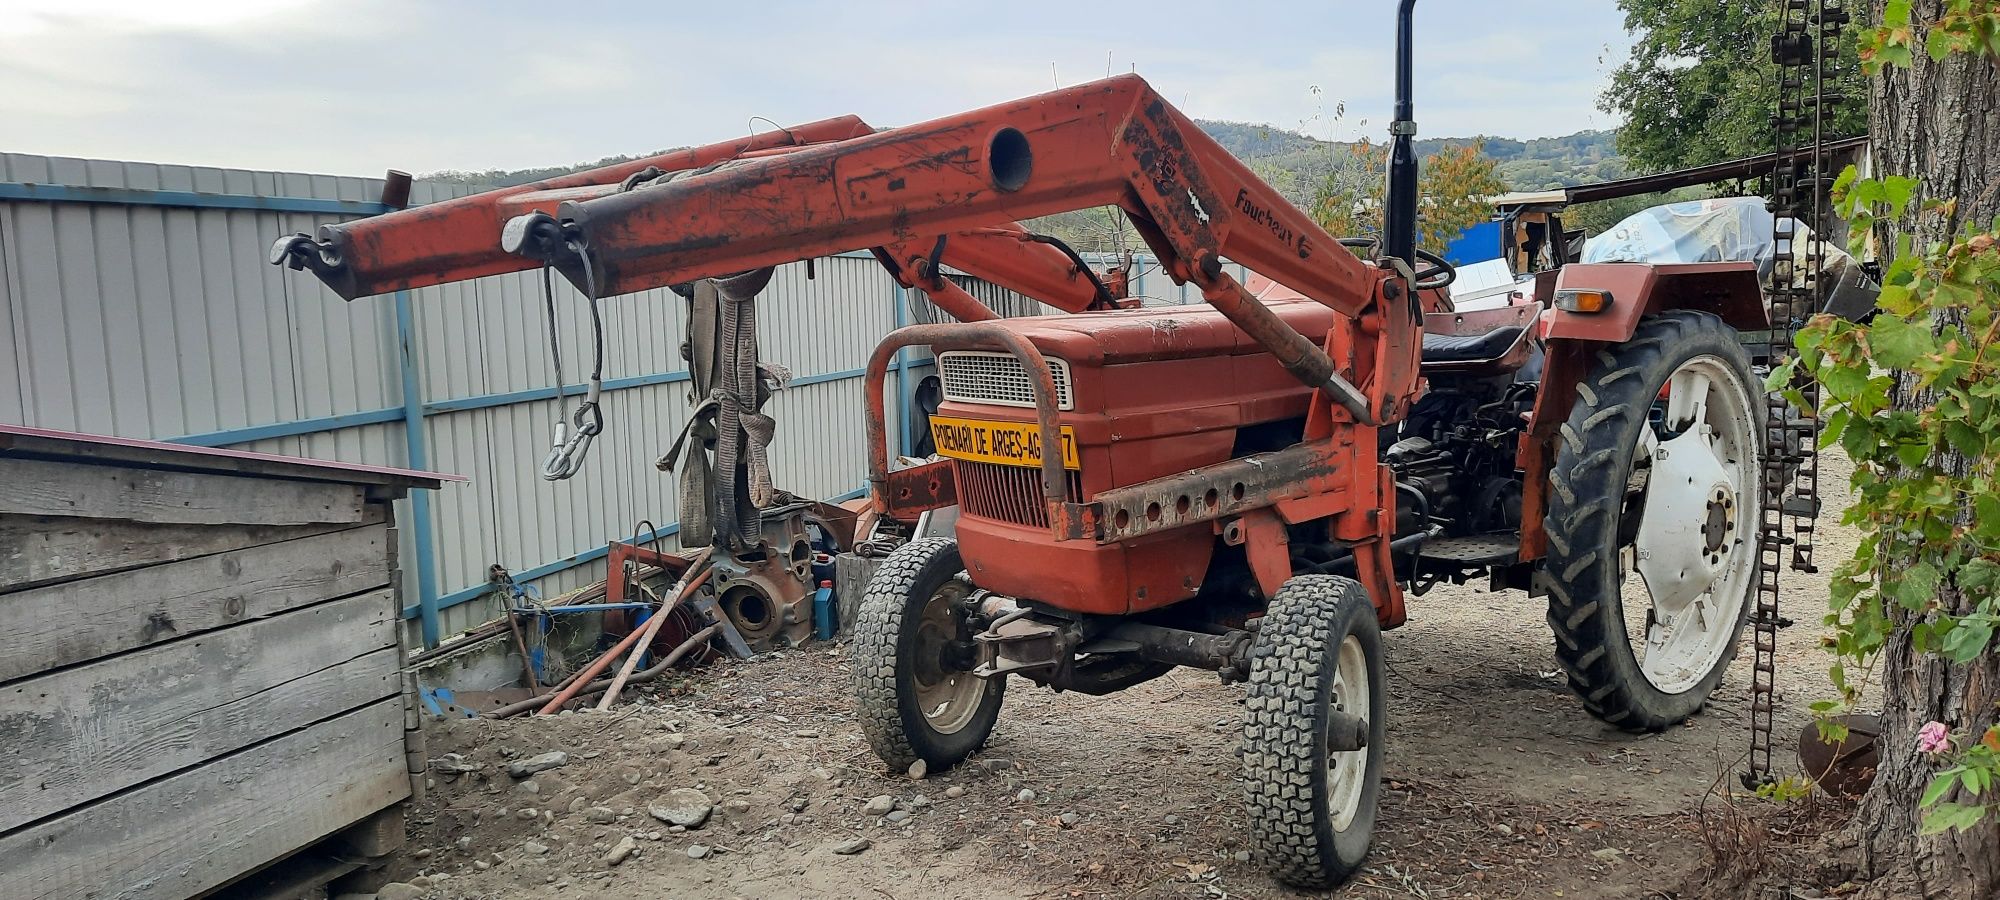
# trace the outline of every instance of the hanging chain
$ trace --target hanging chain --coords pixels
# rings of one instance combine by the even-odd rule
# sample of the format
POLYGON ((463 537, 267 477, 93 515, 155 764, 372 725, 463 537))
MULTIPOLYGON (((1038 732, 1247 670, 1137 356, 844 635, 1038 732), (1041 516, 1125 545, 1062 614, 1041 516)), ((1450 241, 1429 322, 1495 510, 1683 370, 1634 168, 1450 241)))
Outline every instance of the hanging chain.
MULTIPOLYGON (((1825 147, 1832 109, 1845 99, 1826 89, 1840 67, 1840 31, 1850 19, 1840 0, 1781 0, 1781 25, 1771 44, 1778 77, 1771 207, 1774 218, 1773 262, 1768 291, 1772 316, 1766 358, 1774 368, 1794 352, 1793 341, 1799 329, 1818 308, 1826 250, 1828 190, 1833 180, 1825 147)), ((1808 412, 1797 411, 1779 392, 1768 393, 1757 568, 1750 752, 1743 783, 1751 789, 1770 782, 1777 639, 1778 629, 1790 623, 1780 616, 1780 572, 1786 568, 1805 573, 1817 572, 1813 559, 1814 526, 1819 511, 1817 441, 1818 384, 1804 376, 1794 385, 1805 398, 1808 412)))

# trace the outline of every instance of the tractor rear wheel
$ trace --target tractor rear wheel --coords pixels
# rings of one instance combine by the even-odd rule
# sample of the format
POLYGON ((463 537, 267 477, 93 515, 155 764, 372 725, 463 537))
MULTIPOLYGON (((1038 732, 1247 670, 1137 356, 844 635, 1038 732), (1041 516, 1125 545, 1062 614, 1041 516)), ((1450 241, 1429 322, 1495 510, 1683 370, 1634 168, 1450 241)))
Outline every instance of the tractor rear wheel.
POLYGON ((972 592, 955 541, 943 537, 912 541, 884 558, 869 581, 856 614, 852 662, 857 709, 864 733, 878 756, 893 769, 904 769, 921 758, 933 772, 956 765, 984 745, 996 722, 1004 692, 1004 679, 972 675, 971 632, 962 603, 972 592))
POLYGON ((1762 472, 1764 404, 1736 332, 1712 314, 1681 310, 1644 318, 1631 340, 1597 351, 1597 366, 1580 384, 1551 473, 1545 529, 1550 547, 1537 576, 1547 594, 1557 656, 1587 710, 1607 723, 1632 731, 1658 731, 1696 714, 1724 677, 1753 604, 1762 472))
POLYGON ((1277 879, 1301 888, 1327 888, 1346 880, 1359 868, 1369 848, 1380 789, 1385 723, 1386 685, 1376 613, 1363 586, 1349 578, 1327 575, 1298 575, 1287 581, 1270 603, 1251 648, 1242 759, 1252 846, 1277 879))

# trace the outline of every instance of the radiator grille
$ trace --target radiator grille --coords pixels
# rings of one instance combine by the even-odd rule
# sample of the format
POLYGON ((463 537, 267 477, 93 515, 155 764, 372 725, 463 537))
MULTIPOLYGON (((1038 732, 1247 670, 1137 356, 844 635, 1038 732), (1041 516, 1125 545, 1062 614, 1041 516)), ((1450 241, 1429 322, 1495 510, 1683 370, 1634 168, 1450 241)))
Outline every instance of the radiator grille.
MULTIPOLYGON (((1023 364, 1011 354, 980 351, 944 351, 937 358, 944 400, 1030 408, 1034 408, 1034 393, 1023 364)), ((1069 367, 1066 361, 1052 358, 1047 360, 1053 373, 1058 409, 1070 410, 1074 407, 1069 367)))
MULTIPOLYGON (((1047 508, 1042 495, 1039 469, 962 460, 954 460, 961 511, 965 514, 1037 528, 1050 528, 1047 508)), ((1066 473, 1067 501, 1074 503, 1082 503, 1081 473, 1070 469, 1066 473)))

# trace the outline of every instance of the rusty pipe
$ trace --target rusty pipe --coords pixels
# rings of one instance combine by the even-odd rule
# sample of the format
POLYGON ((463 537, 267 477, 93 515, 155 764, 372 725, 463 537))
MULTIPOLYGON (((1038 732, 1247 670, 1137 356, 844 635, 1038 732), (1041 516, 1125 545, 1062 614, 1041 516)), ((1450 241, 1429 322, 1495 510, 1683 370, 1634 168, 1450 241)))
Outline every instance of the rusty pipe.
MULTIPOLYGON (((574 697, 584 685, 606 669, 612 661, 635 646, 647 631, 643 629, 634 629, 616 645, 596 660, 566 688, 556 694, 537 714, 550 714, 574 697)), ((708 579, 714 570, 710 568, 705 568, 654 614, 664 616, 708 579)))
MULTIPOLYGON (((696 632, 668 653, 658 662, 649 668, 636 673, 627 681, 627 686, 645 683, 663 675, 679 663, 689 654, 705 645, 720 632, 722 625, 710 625, 696 632)), ((608 690, 613 684, 612 679, 602 678, 588 685, 578 694, 578 698, 585 698, 608 690)))
MULTIPOLYGON (((627 686, 645 683, 661 676, 720 632, 721 625, 710 625, 696 632, 650 667, 633 674, 626 682, 627 686)), ((505 718, 529 711, 545 703, 556 692, 552 691, 499 707, 484 713, 484 717, 505 718)), ((607 690, 614 679, 601 678, 584 686, 576 693, 575 697, 587 697, 607 690)))
POLYGON ((638 643, 628 655, 618 674, 613 678, 603 698, 596 707, 600 710, 607 709, 616 699, 620 691, 637 668, 639 662, 645 654, 645 648, 651 644, 661 627, 670 616, 670 610, 663 606, 661 610, 653 616, 640 628, 635 630, 642 631, 643 635, 638 643))

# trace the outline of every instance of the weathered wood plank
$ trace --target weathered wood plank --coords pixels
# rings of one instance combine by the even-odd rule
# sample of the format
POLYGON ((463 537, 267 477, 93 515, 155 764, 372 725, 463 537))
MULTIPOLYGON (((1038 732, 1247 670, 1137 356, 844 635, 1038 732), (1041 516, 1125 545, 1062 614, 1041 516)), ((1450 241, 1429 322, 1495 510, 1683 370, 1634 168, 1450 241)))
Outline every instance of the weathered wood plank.
POLYGON ((388 585, 388 526, 373 525, 0 595, 0 683, 66 665, 272 615, 321 600, 362 592, 388 585))
MULTIPOLYGON (((152 524, 113 519, 94 519, 81 517, 0 515, 0 593, 90 576, 148 566, 355 527, 348 523, 287 526, 152 524)), ((386 522, 389 508, 387 503, 371 503, 364 511, 362 525, 386 522)))
POLYGON ((54 900, 58 898, 180 898, 192 896, 336 832, 406 797, 410 786, 402 764, 401 698, 392 698, 0 837, 0 896, 14 900, 54 900))
POLYGON ((361 522, 365 498, 363 488, 354 485, 241 477, 14 458, 0 458, 0 513, 77 516, 159 523, 284 525, 361 522))
POLYGON ((462 476, 373 467, 179 445, 161 445, 149 442, 128 442, 113 438, 109 444, 101 438, 76 439, 71 437, 0 431, 0 450, 49 458, 71 458, 88 459, 141 467, 240 473, 248 477, 268 477, 385 486, 399 489, 419 485, 435 486, 445 480, 464 481, 462 476))
POLYGON ((0 770, 0 832, 227 753, 290 730, 398 694, 403 685, 395 646, 399 617, 384 589, 22 681, 0 690, 0 746, 8 747, 12 761, 0 770))

